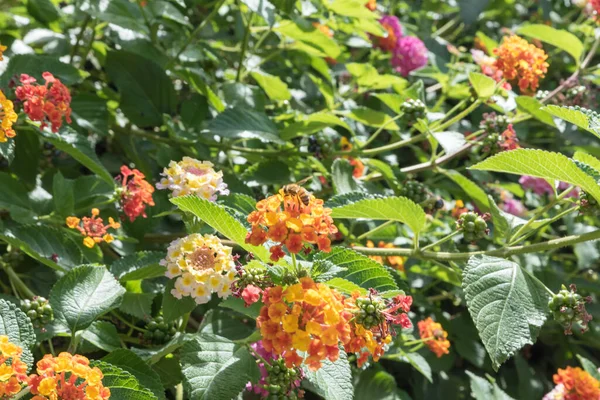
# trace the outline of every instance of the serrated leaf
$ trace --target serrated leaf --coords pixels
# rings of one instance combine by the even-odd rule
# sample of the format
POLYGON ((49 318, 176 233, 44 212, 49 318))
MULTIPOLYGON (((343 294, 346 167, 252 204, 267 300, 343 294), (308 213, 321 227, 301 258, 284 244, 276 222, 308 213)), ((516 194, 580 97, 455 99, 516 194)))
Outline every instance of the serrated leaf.
POLYGON ((54 174, 52 191, 53 193, 53 200, 55 209, 60 216, 65 217, 73 215, 74 211, 74 190, 73 192, 74 181, 65 179, 60 171, 54 174))
POLYGON ((524 25, 518 29, 518 33, 525 36, 536 39, 554 46, 566 52, 572 56, 578 65, 584 50, 584 46, 580 40, 573 34, 565 30, 560 29, 556 29, 550 26, 542 24, 532 24, 530 25, 524 25))
POLYGON ((578 354, 577 353, 577 358, 578 358, 584 370, 590 374, 594 379, 599 380, 600 380, 600 372, 598 368, 593 362, 586 358, 578 354))
POLYGON ((401 106, 409 97, 399 94, 385 93, 376 93, 372 95, 372 96, 377 98, 393 111, 397 114, 401 114, 401 106))
POLYGON ((259 371, 254 358, 249 352, 246 346, 238 345, 227 339, 219 336, 202 334, 195 337, 184 345, 181 351, 181 361, 187 398, 191 400, 228 399, 233 399, 244 389, 247 382, 258 380, 259 371))
POLYGON ((600 133, 594 124, 593 127, 587 115, 581 111, 575 109, 570 107, 564 107, 553 105, 549 105, 542 108, 542 110, 554 116, 571 123, 582 129, 583 129, 593 134, 600 139, 600 133))
MULTIPOLYGON (((317 282, 323 282, 331 280, 340 274, 347 270, 347 268, 339 266, 329 261, 320 260, 322 261, 312 264, 309 275, 317 282)), ((288 269, 280 265, 279 267, 282 271, 282 276, 288 269)))
POLYGON ((119 310, 125 313, 133 316, 140 319, 144 320, 148 319, 151 315, 151 310, 153 301, 156 296, 154 293, 138 293, 126 292, 123 297, 119 310))
POLYGON ((248 214, 255 210, 256 203, 256 199, 248 195, 239 193, 231 193, 219 200, 225 205, 231 208, 233 208, 243 213, 248 214))
POLYGON ((102 136, 107 136, 109 129, 108 121, 109 119, 109 113, 107 107, 107 101, 91 93, 81 93, 72 97, 71 107, 72 111, 71 117, 75 125, 85 132, 90 131, 102 136))
POLYGON ((276 101, 285 101, 291 99, 291 94, 286 83, 283 82, 279 77, 255 71, 250 74, 261 88, 262 88, 270 99, 276 101))
POLYGON ((561 154, 542 150, 526 149, 518 149, 516 150, 502 152, 479 163, 469 168, 471 169, 501 172, 523 175, 528 175, 553 180, 563 181, 578 186, 591 195, 600 202, 600 187, 593 178, 589 176, 579 169, 572 160, 561 154))
POLYGON ((410 400, 410 397, 404 392, 397 388, 396 381, 392 375, 381 368, 381 367, 374 366, 360 372, 355 383, 355 398, 358 399, 381 400, 410 400))
MULTIPOLYGON (((366 256, 352 250, 335 246, 330 253, 319 252, 314 258, 314 264, 327 263, 331 263, 339 267, 346 268, 337 273, 335 277, 342 278, 351 282, 365 289, 373 288, 381 292, 389 290, 397 290, 398 288, 391 275, 382 265, 366 256)), ((319 269, 320 265, 316 265, 312 268, 319 269)))
POLYGON ((376 220, 390 220, 402 222, 409 226, 414 233, 417 234, 422 231, 425 225, 426 215, 422 208, 409 199, 402 197, 387 197, 385 198, 360 200, 340 207, 333 208, 331 216, 334 218, 340 218, 355 219, 362 218, 376 220))
POLYGON ((469 75, 469 80, 471 84, 476 92, 479 98, 484 100, 489 98, 495 93, 496 89, 496 81, 493 79, 483 74, 475 72, 471 72, 469 75))
POLYGON ((181 371, 181 367, 178 356, 169 356, 161 359, 156 363, 152 367, 153 370, 158 373, 161 382, 164 388, 168 389, 182 382, 183 380, 183 376, 181 371))
POLYGON ((501 389, 500 389, 496 383, 490 383, 489 381, 474 374, 469 371, 465 371, 469 377, 470 381, 471 395, 477 400, 513 400, 513 398, 509 396, 501 389))
POLYGON ((595 171, 600 172, 600 160, 599 160, 595 157, 587 153, 579 151, 576 151, 573 157, 574 160, 584 163, 590 167, 595 171))
POLYGON ((484 190, 477 184, 464 176, 458 172, 453 170, 448 170, 443 172, 447 176, 459 186, 475 203, 480 210, 484 212, 488 212, 490 208, 489 203, 488 197, 484 190))
POLYGON ((171 279, 167 284, 163 293, 162 304, 163 315, 165 322, 169 322, 174 321, 195 309, 197 305, 194 299, 190 296, 186 296, 178 299, 173 296, 171 292, 174 287, 175 279, 171 279))
POLYGON ((30 368, 34 361, 31 349, 36 343, 36 335, 32 323, 25 313, 16 305, 3 299, 0 299, 0 335, 8 336, 9 341, 23 348, 23 360, 30 368))
POLYGON ((359 191, 350 192, 333 196, 326 201, 325 206, 331 208, 339 207, 357 202, 361 200, 379 198, 384 198, 384 196, 376 195, 365 192, 359 191))
POLYGON ((152 348, 131 348, 132 351, 146 362, 151 365, 156 363, 164 357, 180 348, 185 343, 191 339, 192 335, 179 332, 177 332, 170 341, 161 346, 156 347, 152 348))
POLYGON ((547 115, 549 114, 543 110, 543 104, 539 100, 534 97, 528 96, 517 96, 516 101, 518 108, 528 113, 536 119, 552 127, 556 128, 554 121, 551 116, 547 115))
POLYGON ((71 270, 60 279, 52 288, 49 300, 55 315, 55 319, 62 323, 73 332, 87 328, 99 316, 119 306, 125 290, 105 267, 83 266, 71 270))
POLYGON ((352 175, 354 168, 349 162, 348 160, 339 158, 333 162, 331 169, 332 181, 334 189, 337 195, 359 191, 359 185, 352 175))
POLYGON ((284 140, 289 140, 299 136, 305 136, 313 134, 322 130, 327 127, 336 126, 342 127, 351 132, 351 129, 346 122, 334 115, 326 112, 320 112, 312 114, 306 116, 302 119, 287 126, 281 133, 281 138, 284 140))
POLYGON ((123 369, 103 361, 93 361, 91 364, 92 367, 98 367, 102 372, 104 376, 102 382, 104 386, 110 389, 110 397, 114 399, 133 400, 156 400, 156 396, 147 388, 140 383, 133 374, 123 369))
POLYGON ((510 230, 509 222, 508 221, 493 199, 492 196, 488 196, 488 200, 490 205, 490 213, 492 217, 492 221, 494 225, 494 237, 497 238, 506 238, 506 237, 510 230))
POLYGON ((411 364, 414 368, 418 371, 432 384, 432 373, 430 365, 424 357, 418 353, 415 352, 411 353, 407 353, 401 350, 400 352, 395 354, 388 355, 387 358, 394 360, 411 364))
POLYGON ((397 176, 404 177, 404 174, 396 167, 392 167, 389 163, 376 159, 363 159, 363 161, 368 167, 373 169, 381 173, 381 174, 388 184, 393 191, 398 191, 400 188, 400 183, 397 176))
POLYGON ((243 107, 235 107, 226 110, 210 121, 207 128, 211 134, 228 139, 257 139, 263 142, 270 142, 280 144, 286 144, 280 137, 276 126, 265 114, 243 107))
POLYGON ((81 332, 81 337, 100 349, 109 352, 121 348, 121 342, 115 325, 106 321, 94 321, 89 327, 81 332))
POLYGON ((345 351, 341 348, 338 360, 332 362, 327 359, 322 362, 322 367, 315 372, 305 369, 305 376, 318 390, 321 395, 327 400, 350 400, 354 398, 354 390, 352 382, 352 377, 350 368, 345 351))
POLYGON ((361 295, 366 295, 367 290, 348 280, 341 278, 337 277, 323 282, 332 288, 337 290, 337 291, 345 294, 350 295, 357 290, 361 295))
POLYGON ((262 306, 262 302, 257 302, 248 307, 245 306, 243 299, 230 296, 219 304, 220 307, 230 309, 239 313, 247 316, 255 320, 259 315, 260 310, 262 306))
POLYGON ((466 140, 464 134, 457 132, 448 131, 444 132, 436 132, 432 133, 432 135, 443 149, 448 156, 457 152, 466 144, 466 140))
POLYGON ((248 232, 244 226, 233 217, 225 211, 223 207, 204 199, 194 196, 181 196, 183 197, 172 198, 171 202, 177 206, 183 211, 191 212, 207 224, 229 239, 232 240, 247 251, 253 253, 259 260, 268 261, 270 258, 270 253, 265 247, 259 246, 255 246, 245 243, 245 238, 248 232))
POLYGON ((594 179, 598 182, 600 179, 600 172, 594 168, 583 162, 577 160, 573 160, 579 169, 594 179))
POLYGON ((373 110, 365 107, 355 108, 344 116, 368 126, 379 128, 381 128, 392 131, 396 131, 400 129, 393 119, 388 115, 382 112, 373 110))
POLYGON ((165 267, 158 264, 165 256, 165 252, 151 251, 141 251, 119 259, 111 264, 110 269, 117 279, 123 282, 142 279, 149 279, 159 277, 164 275, 166 271, 165 267))
POLYGON ((60 230, 46 226, 25 226, 6 222, 4 226, 0 225, 0 239, 10 243, 13 247, 18 248, 29 256, 50 267, 60 271, 67 271, 82 263, 82 255, 77 246, 73 241, 60 230))
POLYGON ((500 365, 525 345, 534 343, 548 312, 548 293, 543 284, 523 271, 519 265, 511 261, 495 257, 481 256, 472 256, 469 261, 463 273, 463 285, 468 309, 486 349, 492 361, 493 368, 497 371, 500 365))
POLYGON ((164 389, 161 384, 159 375, 154 370, 132 351, 125 349, 120 349, 113 351, 102 359, 103 362, 106 362, 118 367, 130 373, 135 376, 139 383, 153 392, 156 397, 160 400, 165 399, 164 389))

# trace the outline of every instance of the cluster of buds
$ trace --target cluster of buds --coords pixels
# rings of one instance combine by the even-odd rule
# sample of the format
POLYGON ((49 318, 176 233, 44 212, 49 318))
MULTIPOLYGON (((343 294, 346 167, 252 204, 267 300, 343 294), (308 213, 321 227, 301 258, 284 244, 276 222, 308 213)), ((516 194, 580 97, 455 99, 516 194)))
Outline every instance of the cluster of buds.
POLYGON ((485 113, 479 127, 485 131, 485 137, 477 148, 475 153, 482 153, 485 155, 492 155, 502 151, 511 150, 516 149, 520 147, 518 138, 512 124, 509 123, 508 118, 504 115, 498 115, 494 112, 490 113, 485 113))
POLYGON ((400 108, 402 112, 406 115, 411 122, 414 122, 425 117, 426 115, 426 106, 421 100, 417 99, 409 99, 402 103, 400 108))
POLYGON ((297 367, 287 368, 284 358, 279 358, 271 361, 271 364, 265 364, 267 375, 265 379, 266 383, 266 388, 269 393, 268 400, 295 400, 302 396, 302 391, 299 395, 295 390, 299 387, 303 374, 301 369, 297 367))
POLYGON ((457 221, 457 229, 462 230, 466 242, 473 242, 483 238, 490 233, 486 222, 490 219, 490 215, 488 213, 480 215, 475 212, 469 211, 461 214, 457 221))
POLYGON ((418 204, 425 202, 429 197, 429 191, 426 185, 418 181, 414 180, 407 180, 399 191, 400 196, 405 197, 409 199, 418 204))
POLYGON ((509 124, 508 117, 504 115, 499 115, 494 112, 489 113, 484 113, 482 121, 480 123, 480 129, 483 129, 488 135, 494 133, 500 133, 507 129, 509 124))
POLYGON ((386 306, 382 299, 370 296, 366 298, 360 298, 356 299, 355 303, 358 308, 355 312, 355 322, 370 330, 372 328, 378 326, 383 323, 384 317, 382 313, 386 306))
POLYGON ((327 156, 333 149, 333 141, 325 134, 320 132, 315 135, 308 138, 308 151, 315 154, 315 155, 319 160, 327 156))
POLYGON ((3 254, 0 258, 0 267, 2 268, 11 267, 17 265, 22 262, 24 258, 23 254, 20 251, 12 249, 3 254))
POLYGON ((592 302, 591 297, 583 297, 576 293, 576 286, 572 283, 568 290, 563 284, 560 291, 552 297, 548 304, 555 320, 561 324, 565 329, 564 333, 568 335, 572 334, 572 326, 575 322, 580 324, 582 333, 588 330, 588 323, 592 320, 592 316, 588 314, 584 304, 592 302))
POLYGON ((596 216, 600 216, 600 207, 596 199, 592 196, 587 193, 581 190, 579 198, 580 208, 580 213, 585 215, 596 216))
POLYGON ((174 322, 165 322, 164 318, 161 314, 148 322, 145 327, 146 331, 143 335, 143 341, 153 345, 159 345, 163 344, 167 342, 176 334, 177 330, 177 323, 173 321, 174 322))
POLYGON ((40 296, 36 296, 32 300, 26 299, 21 302, 21 308, 27 315, 35 328, 41 328, 50 322, 54 319, 53 310, 48 300, 40 296))
POLYGON ((258 301, 265 288, 272 286, 271 280, 267 273, 266 269, 261 266, 257 266, 250 264, 243 266, 237 262, 237 257, 233 256, 236 261, 236 268, 237 279, 232 284, 231 290, 234 297, 242 298, 244 300, 246 308, 258 301))

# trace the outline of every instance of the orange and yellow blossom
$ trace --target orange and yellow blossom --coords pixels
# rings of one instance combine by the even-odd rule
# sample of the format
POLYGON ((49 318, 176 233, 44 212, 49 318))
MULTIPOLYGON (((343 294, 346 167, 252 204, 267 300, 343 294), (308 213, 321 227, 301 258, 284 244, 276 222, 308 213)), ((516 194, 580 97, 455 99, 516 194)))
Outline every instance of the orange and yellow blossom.
POLYGON ((3 54, 5 50, 6 52, 7 46, 2 46, 4 45, 0 44, 0 61, 3 61, 3 54))
POLYGON ((513 35, 504 38, 501 44, 494 52, 497 57, 495 65, 503 73, 503 77, 508 81, 517 80, 519 88, 524 92, 535 92, 539 85, 539 79, 544 78, 549 65, 546 61, 548 57, 544 50, 537 47, 518 36, 513 35))
POLYGON ((433 321, 429 316, 427 319, 418 322, 418 327, 421 339, 425 340, 425 343, 434 354, 439 358, 445 354, 449 354, 450 343, 447 338, 449 334, 443 329, 441 324, 433 321))
MULTIPOLYGON (((385 261, 383 256, 373 255, 368 258, 370 258, 376 261, 381 264, 388 263, 386 264, 390 266, 397 270, 404 271, 404 263, 405 259, 401 256, 385 256, 385 261)), ((377 246, 379 248, 396 248, 392 243, 386 243, 380 240, 377 246)), ((372 241, 368 240, 366 243, 366 247, 371 248, 376 247, 372 241)))
POLYGON ((365 7, 371 11, 375 11, 377 7, 377 0, 368 0, 366 4, 365 3, 365 7))
MULTIPOLYGON (((560 393, 562 399, 567 400, 595 400, 600 399, 600 382, 593 377, 587 372, 578 367, 573 368, 569 366, 564 369, 558 369, 557 373, 553 377, 554 382, 558 386, 554 389, 560 393)), ((547 395, 544 399, 545 399, 549 396, 547 395)))
POLYGON ((278 194, 269 197, 260 201, 256 205, 257 210, 250 213, 247 219, 252 227, 246 238, 246 242, 256 246, 262 245, 269 239, 278 244, 271 247, 271 260, 276 261, 285 255, 281 249, 285 246, 290 253, 298 253, 307 246, 316 245, 320 251, 328 252, 332 249, 329 235, 337 233, 337 228, 334 224, 331 215, 331 209, 323 206, 323 200, 315 198, 312 194, 308 194, 308 205, 305 205, 300 197, 296 195, 286 194, 282 188, 278 194))
POLYGON ((0 337, 0 399, 11 398, 21 391, 22 383, 25 383, 27 379, 27 366, 20 358, 22 354, 22 348, 13 343, 10 342, 8 337, 2 334, 0 337))
POLYGON ((113 217, 109 217, 109 224, 105 225, 102 218, 98 217, 100 211, 96 208, 91 209, 91 217, 83 217, 82 219, 72 216, 66 218, 66 225, 70 228, 79 230, 82 235, 85 236, 82 243, 87 247, 92 248, 96 245, 94 244, 103 242, 110 243, 115 239, 111 234, 107 232, 108 228, 116 229, 120 228, 120 223, 114 221, 113 217))
MULTIPOLYGON (((16 134, 12 126, 17 120, 17 114, 14 110, 13 102, 7 99, 2 91, 0 89, 0 143, 6 142, 8 138, 13 138, 16 134)), ((1 59, 1 50, 0 53, 0 61, 1 59)))
POLYGON ((79 355, 73 355, 67 352, 61 352, 57 358, 47 353, 37 364, 36 374, 29 375, 29 384, 31 393, 35 395, 32 400, 40 400, 44 399, 55 400, 62 399, 85 400, 107 400, 110 396, 110 389, 102 385, 103 373, 98 367, 90 367, 90 362, 86 357, 79 355))

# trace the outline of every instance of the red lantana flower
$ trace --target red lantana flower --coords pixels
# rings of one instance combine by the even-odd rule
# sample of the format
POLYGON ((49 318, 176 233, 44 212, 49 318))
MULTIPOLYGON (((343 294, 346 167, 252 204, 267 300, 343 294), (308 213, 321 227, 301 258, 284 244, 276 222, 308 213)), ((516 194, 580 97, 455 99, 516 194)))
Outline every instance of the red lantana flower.
POLYGON ((146 219, 146 212, 145 214, 146 205, 151 206, 155 206, 152 195, 155 189, 152 185, 145 180, 145 175, 136 169, 132 170, 123 164, 120 170, 122 175, 116 178, 122 182, 122 187, 121 202, 124 213, 128 216, 132 223, 140 214, 146 219))

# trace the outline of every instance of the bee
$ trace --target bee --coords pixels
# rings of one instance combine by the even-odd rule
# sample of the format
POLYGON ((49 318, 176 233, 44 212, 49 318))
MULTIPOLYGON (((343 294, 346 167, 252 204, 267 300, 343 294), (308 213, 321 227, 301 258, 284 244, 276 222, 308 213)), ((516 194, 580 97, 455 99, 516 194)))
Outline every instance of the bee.
POLYGON ((283 196, 297 197, 304 206, 308 206, 310 201, 310 197, 311 193, 307 190, 301 186, 308 181, 311 177, 308 177, 302 180, 295 183, 291 183, 283 186, 280 191, 283 196))

